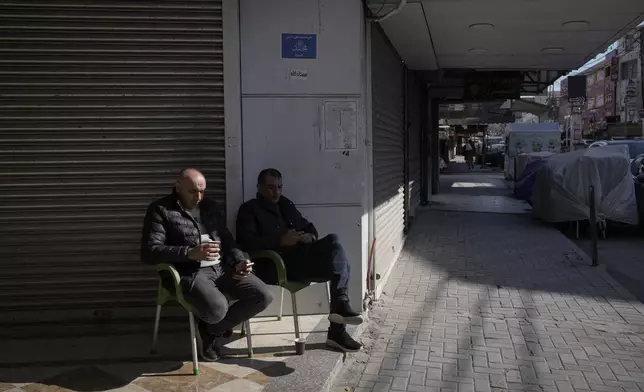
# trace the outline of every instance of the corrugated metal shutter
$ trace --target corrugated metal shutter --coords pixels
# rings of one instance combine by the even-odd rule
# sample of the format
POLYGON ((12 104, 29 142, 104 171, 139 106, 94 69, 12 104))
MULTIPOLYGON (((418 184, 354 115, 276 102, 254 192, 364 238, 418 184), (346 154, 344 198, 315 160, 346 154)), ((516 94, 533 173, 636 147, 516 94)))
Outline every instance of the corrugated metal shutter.
POLYGON ((143 1, 111 0, 16 0, 0 2, 0 244, 0 319, 19 318, 18 311, 79 311, 91 314, 96 309, 130 312, 142 306, 152 312, 156 288, 154 269, 140 263, 138 255, 142 219, 148 202, 169 193, 180 168, 199 167, 208 178, 208 193, 223 204, 225 199, 222 0, 153 0, 143 1))
POLYGON ((421 148, 422 142, 421 138, 422 122, 423 117, 422 114, 422 99, 423 89, 422 85, 411 71, 408 77, 407 101, 408 119, 410 125, 409 134, 409 178, 410 208, 409 215, 414 216, 420 203, 421 175, 421 148))
POLYGON ((401 250, 404 240, 404 210, 405 206, 404 187, 404 67, 398 55, 380 28, 375 25, 372 31, 372 87, 373 135, 374 139, 373 152, 373 178, 374 184, 373 197, 375 217, 376 244, 375 263, 376 273, 383 277, 401 250))

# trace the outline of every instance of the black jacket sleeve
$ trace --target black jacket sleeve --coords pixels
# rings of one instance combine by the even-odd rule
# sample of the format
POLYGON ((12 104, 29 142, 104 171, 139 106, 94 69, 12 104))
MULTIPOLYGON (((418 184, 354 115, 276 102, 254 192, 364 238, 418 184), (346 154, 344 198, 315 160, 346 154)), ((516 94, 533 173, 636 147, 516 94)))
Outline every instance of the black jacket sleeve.
POLYGON ((270 233, 266 233, 269 235, 263 235, 259 233, 258 227, 255 215, 251 204, 247 203, 241 206, 238 212, 236 223, 236 229, 237 239, 242 248, 247 251, 275 250, 279 248, 280 242, 280 236, 278 232, 270 233))
POLYGON ((296 207, 293 202, 289 201, 292 209, 297 218, 298 224, 297 229, 314 235, 317 240, 318 237, 318 232, 314 225, 305 218, 302 215, 296 207))
POLYGON ((189 246, 170 246, 165 244, 166 240, 166 232, 164 224, 165 216, 160 206, 153 204, 148 207, 143 226, 140 252, 142 261, 148 264, 172 263, 193 262, 188 258, 189 246))
POLYGON ((318 232, 314 225, 302 216, 301 218, 304 227, 303 231, 304 231, 311 234, 315 236, 316 240, 318 237, 318 232))
POLYGON ((218 226, 217 233, 221 240, 223 253, 225 257, 224 261, 229 267, 233 267, 238 263, 245 260, 249 260, 248 254, 241 249, 235 240, 233 236, 226 226, 225 218, 223 212, 218 207, 214 207, 218 220, 218 226))

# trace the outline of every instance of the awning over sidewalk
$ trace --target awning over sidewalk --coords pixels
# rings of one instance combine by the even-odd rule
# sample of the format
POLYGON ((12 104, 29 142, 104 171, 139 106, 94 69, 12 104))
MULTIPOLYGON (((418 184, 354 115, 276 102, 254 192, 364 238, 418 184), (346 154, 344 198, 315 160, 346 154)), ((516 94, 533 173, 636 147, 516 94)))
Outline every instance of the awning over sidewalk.
MULTIPOLYGON (((563 2, 554 0, 531 1, 489 0, 434 1, 430 0, 367 0, 366 4, 375 18, 391 15, 380 22, 389 39, 409 69, 416 71, 438 72, 440 75, 431 81, 432 89, 443 83, 447 72, 456 70, 486 74, 497 72, 520 72, 522 76, 521 94, 539 94, 563 74, 579 67, 602 52, 618 38, 644 20, 644 0, 616 0, 610 3, 600 0, 568 0, 563 2)), ((438 98, 462 98, 440 92, 438 98)), ((462 81, 465 77, 453 77, 462 81)))
POLYGON ((515 112, 530 113, 536 115, 540 115, 544 114, 548 111, 548 107, 549 106, 523 99, 507 99, 499 108, 515 112))

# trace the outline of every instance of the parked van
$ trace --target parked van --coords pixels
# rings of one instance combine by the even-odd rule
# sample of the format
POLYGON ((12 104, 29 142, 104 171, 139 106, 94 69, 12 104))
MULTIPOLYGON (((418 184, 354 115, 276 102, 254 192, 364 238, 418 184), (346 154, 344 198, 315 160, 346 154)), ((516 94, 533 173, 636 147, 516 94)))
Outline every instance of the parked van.
POLYGON ((557 123, 513 123, 508 126, 505 136, 505 146, 504 169, 506 179, 514 180, 514 169, 516 157, 522 153, 541 152, 561 153, 561 129, 557 123))

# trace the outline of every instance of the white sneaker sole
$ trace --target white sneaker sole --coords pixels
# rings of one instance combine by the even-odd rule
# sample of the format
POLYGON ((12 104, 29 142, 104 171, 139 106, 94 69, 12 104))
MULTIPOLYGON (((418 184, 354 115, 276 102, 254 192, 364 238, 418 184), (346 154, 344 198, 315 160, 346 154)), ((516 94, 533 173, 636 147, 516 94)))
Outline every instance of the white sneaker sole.
POLYGON ((360 348, 356 350, 349 349, 341 345, 333 340, 327 338, 326 345, 332 348, 334 348, 344 352, 359 352, 360 350, 360 348))
POLYGON ((328 321, 339 324, 358 325, 362 324, 364 321, 363 315, 359 315, 354 317, 344 317, 339 314, 335 313, 331 313, 328 317, 328 321))

